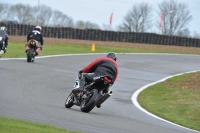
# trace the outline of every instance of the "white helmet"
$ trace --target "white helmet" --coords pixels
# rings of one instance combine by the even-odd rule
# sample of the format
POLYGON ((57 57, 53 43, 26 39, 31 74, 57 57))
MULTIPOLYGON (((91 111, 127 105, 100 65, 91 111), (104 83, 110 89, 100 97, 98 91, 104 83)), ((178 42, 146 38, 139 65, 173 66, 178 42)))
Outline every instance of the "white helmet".
POLYGON ((41 32, 42 31, 42 27, 40 26, 35 26, 34 30, 37 30, 41 32))

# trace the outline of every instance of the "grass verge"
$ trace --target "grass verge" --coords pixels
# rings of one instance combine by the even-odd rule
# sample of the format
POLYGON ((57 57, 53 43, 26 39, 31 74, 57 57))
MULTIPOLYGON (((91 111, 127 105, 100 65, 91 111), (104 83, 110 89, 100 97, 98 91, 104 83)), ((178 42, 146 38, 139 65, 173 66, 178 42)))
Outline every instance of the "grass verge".
POLYGON ((43 124, 36 123, 24 121, 22 120, 13 119, 2 117, 0 117, 0 132, 3 133, 79 133, 81 132, 72 131, 68 131, 64 129, 58 128, 56 127, 43 124))
POLYGON ((185 75, 174 77, 165 81, 149 87, 143 91, 139 94, 138 100, 142 107, 156 115, 172 122, 186 127, 200 131, 200 102, 199 104, 200 98, 200 84, 199 80, 200 76, 200 72, 196 72, 198 73, 183 74, 185 75))
MULTIPOLYGON (((175 53, 168 50, 160 50, 162 51, 154 50, 150 50, 131 48, 124 48, 114 47, 96 46, 95 48, 95 52, 92 52, 91 50, 91 46, 89 45, 83 45, 65 44, 60 44, 58 45, 45 45, 40 53, 40 56, 48 55, 65 54, 69 54, 86 53, 105 53, 109 52, 124 53, 175 53)), ((4 58, 13 58, 22 57, 26 57, 25 50, 25 45, 21 43, 16 43, 10 42, 6 53, 1 56, 4 58)))

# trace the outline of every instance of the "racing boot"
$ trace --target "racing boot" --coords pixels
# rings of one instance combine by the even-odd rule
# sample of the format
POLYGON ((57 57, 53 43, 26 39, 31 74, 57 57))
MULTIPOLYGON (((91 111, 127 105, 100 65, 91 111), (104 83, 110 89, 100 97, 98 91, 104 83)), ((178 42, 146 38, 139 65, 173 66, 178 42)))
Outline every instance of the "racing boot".
POLYGON ((5 53, 4 52, 3 50, 0 50, 0 56, 5 53))
POLYGON ((25 51, 26 55, 29 49, 28 44, 25 44, 25 51))
POLYGON ((38 54, 36 51, 34 55, 33 54, 32 62, 34 62, 35 56, 39 55, 38 54))
POLYGON ((31 61, 32 62, 34 62, 34 58, 35 60, 34 56, 31 61))
POLYGON ((38 52, 35 52, 35 56, 34 57, 38 55, 38 52))

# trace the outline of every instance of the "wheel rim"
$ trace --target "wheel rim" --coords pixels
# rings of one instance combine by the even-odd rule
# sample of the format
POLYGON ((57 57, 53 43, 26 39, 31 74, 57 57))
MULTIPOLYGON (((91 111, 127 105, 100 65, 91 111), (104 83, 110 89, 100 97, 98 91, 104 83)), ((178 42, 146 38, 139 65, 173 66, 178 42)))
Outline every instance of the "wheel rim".
POLYGON ((69 98, 66 100, 66 104, 70 103, 72 100, 73 99, 69 98))
POLYGON ((92 96, 93 96, 94 92, 93 91, 91 92, 87 95, 87 98, 82 100, 81 103, 81 107, 83 107, 88 103, 92 96), (89 96, 88 97, 88 95, 89 95, 89 96))
POLYGON ((65 103, 67 104, 71 102, 72 100, 72 95, 74 94, 71 94, 67 99, 65 103))

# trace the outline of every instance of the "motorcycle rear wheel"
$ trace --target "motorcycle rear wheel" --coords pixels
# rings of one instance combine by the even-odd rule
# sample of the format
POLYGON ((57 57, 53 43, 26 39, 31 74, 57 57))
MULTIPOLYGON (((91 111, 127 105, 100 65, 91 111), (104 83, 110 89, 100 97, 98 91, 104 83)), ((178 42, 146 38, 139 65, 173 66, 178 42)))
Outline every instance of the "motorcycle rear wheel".
POLYGON ((81 101, 81 103, 80 108, 82 112, 88 113, 95 107, 98 100, 99 100, 99 95, 100 97, 98 90, 97 89, 93 89, 92 91, 91 89, 91 93, 87 95, 87 98, 81 101))
POLYGON ((34 55, 34 49, 30 48, 27 52, 27 62, 32 62, 32 59, 34 55))

